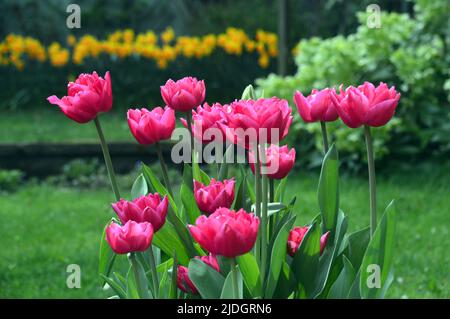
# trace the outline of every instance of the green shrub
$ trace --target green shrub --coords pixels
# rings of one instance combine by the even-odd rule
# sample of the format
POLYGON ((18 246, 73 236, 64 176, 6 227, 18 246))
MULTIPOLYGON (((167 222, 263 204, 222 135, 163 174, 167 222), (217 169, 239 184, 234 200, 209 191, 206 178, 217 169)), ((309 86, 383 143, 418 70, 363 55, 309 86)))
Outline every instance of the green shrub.
MULTIPOLYGON (((395 86, 402 94, 395 119, 387 125, 374 131, 378 159, 388 154, 418 154, 425 151, 433 150, 439 152, 450 150, 449 99, 450 82, 448 78, 450 57, 447 49, 449 40, 448 28, 442 28, 442 24, 448 24, 450 13, 442 8, 449 3, 445 0, 433 1, 419 0, 415 6, 416 18, 412 18, 405 14, 389 13, 382 12, 381 27, 372 29, 366 26, 368 13, 357 13, 360 25, 354 34, 326 39, 313 38, 300 41, 296 61, 299 70, 294 76, 280 77, 273 74, 266 78, 255 80, 259 87, 264 90, 266 96, 279 95, 292 101, 294 91, 299 90, 308 95, 312 88, 322 88, 341 85, 358 85, 365 81, 377 83, 382 81, 395 86)), ((361 130, 350 130, 339 122, 329 126, 341 152, 356 159, 365 155, 364 143, 358 143, 363 139, 361 130)), ((304 143, 313 138, 317 149, 321 148, 321 135, 319 125, 306 125, 296 115, 293 129, 297 132, 295 140, 288 141, 293 144, 304 143)))
POLYGON ((0 169, 0 193, 7 192, 14 192, 18 190, 20 186, 24 176, 23 172, 19 170, 6 170, 0 169))

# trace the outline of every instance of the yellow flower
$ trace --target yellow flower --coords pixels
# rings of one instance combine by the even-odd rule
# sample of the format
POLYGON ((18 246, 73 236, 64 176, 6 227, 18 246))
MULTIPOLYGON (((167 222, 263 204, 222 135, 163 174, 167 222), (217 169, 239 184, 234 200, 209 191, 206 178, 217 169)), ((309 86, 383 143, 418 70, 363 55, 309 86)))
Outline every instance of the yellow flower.
POLYGON ((163 32, 162 31, 161 38, 164 44, 169 44, 175 37, 174 29, 172 27, 167 27, 163 32))

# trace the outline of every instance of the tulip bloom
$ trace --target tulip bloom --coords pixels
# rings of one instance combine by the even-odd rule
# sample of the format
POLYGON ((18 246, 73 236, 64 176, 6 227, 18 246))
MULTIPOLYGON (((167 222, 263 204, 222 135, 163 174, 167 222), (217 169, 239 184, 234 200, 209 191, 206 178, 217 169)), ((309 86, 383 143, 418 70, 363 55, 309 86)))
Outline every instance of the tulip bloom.
POLYGON ((148 145, 156 143, 162 140, 170 139, 175 127, 175 114, 172 108, 166 107, 164 109, 160 107, 156 107, 151 111, 145 108, 139 109, 129 109, 127 113, 128 123, 131 132, 138 142, 143 145, 148 145))
MULTIPOLYGON (((287 146, 287 145, 280 147, 274 144, 266 148, 266 159, 264 165, 267 170, 267 176, 272 179, 282 179, 287 176, 293 167, 294 166, 296 153, 293 147, 290 151, 287 146)), ((252 172, 255 173, 255 160, 253 151, 249 151, 249 161, 252 172)))
MULTIPOLYGON (((207 102, 202 106, 198 106, 196 112, 194 109, 192 112, 192 116, 193 124, 192 131, 194 136, 197 140, 206 144, 215 140, 218 139, 223 142, 226 140, 219 123, 226 124, 226 115, 225 117, 223 106, 218 103, 214 103, 211 107, 207 102), (213 131, 209 136, 207 130, 210 129, 215 129, 222 134, 220 140, 218 136, 214 136, 213 131)), ((182 118, 181 121, 187 129, 187 121, 182 118)))
POLYGON ((129 220, 123 227, 116 223, 111 223, 106 230, 106 239, 114 252, 118 254, 124 254, 132 252, 144 251, 148 249, 151 244, 153 236, 153 225, 147 222, 139 223, 129 220))
POLYGON ((351 86, 341 93, 342 98, 340 101, 335 96, 333 99, 336 109, 343 122, 350 128, 356 128, 362 125, 377 127, 385 125, 394 115, 400 96, 397 92, 394 87, 389 88, 385 83, 381 83, 376 88, 372 83, 366 82, 356 88, 351 86))
POLYGON ((166 218, 168 207, 168 197, 164 196, 162 200, 159 194, 155 193, 156 194, 149 194, 146 196, 141 196, 130 202, 123 199, 117 202, 112 204, 112 207, 117 214, 123 225, 130 220, 140 223, 144 222, 148 222, 152 224, 155 233, 164 225, 166 218))
POLYGON ((246 212, 242 209, 236 212, 225 208, 219 208, 214 213, 209 216, 201 215, 196 221, 196 225, 189 225, 190 232, 194 239, 199 243, 201 247, 213 254, 232 258, 246 253, 251 250, 255 243, 257 236, 259 224, 259 218, 246 212))
POLYGON ((165 85, 160 87, 162 97, 164 101, 168 106, 177 111, 185 112, 189 112, 194 108, 200 105, 205 99, 205 85, 203 80, 199 81, 194 77, 185 77, 175 82, 171 79, 168 80, 165 85))
POLYGON ((214 212, 221 207, 230 208, 234 200, 234 189, 235 183, 234 179, 221 181, 217 181, 212 178, 210 184, 206 186, 194 180, 194 196, 197 204, 200 210, 206 214, 210 214, 214 212))
POLYGON ((108 112, 112 106, 112 92, 110 75, 108 70, 103 78, 98 76, 96 72, 89 74, 82 74, 77 78, 75 82, 69 82, 68 87, 68 95, 63 97, 60 99, 54 95, 47 98, 48 101, 52 104, 58 105, 63 113, 69 118, 79 123, 86 123, 96 118, 99 113, 104 112, 108 112))
MULTIPOLYGON (((288 254, 291 256, 294 256, 302 241, 309 228, 309 226, 305 226, 303 227, 296 227, 290 231, 288 238, 287 247, 288 254)), ((329 232, 327 232, 321 236, 320 241, 320 254, 322 254, 325 248, 329 234, 329 232)))
POLYGON ((335 121, 338 117, 338 115, 333 102, 332 96, 336 94, 335 89, 326 88, 322 90, 313 89, 311 93, 308 97, 304 97, 300 91, 296 91, 294 95, 294 101, 297 107, 299 113, 303 120, 308 123, 313 122, 328 122, 335 121))
POLYGON ((223 129, 227 133, 227 137, 233 142, 246 148, 253 146, 260 142, 275 143, 282 140, 287 134, 293 118, 291 115, 292 110, 289 106, 287 101, 276 97, 270 98, 261 98, 257 100, 242 100, 236 101, 228 106, 226 114, 228 122, 228 126, 222 125, 223 129), (246 136, 238 133, 237 129, 242 129, 251 135, 246 136), (272 129, 277 130, 278 138, 272 135, 272 129))
MULTIPOLYGON (((186 293, 194 294, 198 294, 198 291, 195 286, 190 279, 188 275, 188 268, 184 266, 178 266, 177 275, 177 285, 180 289, 186 293)), ((210 266, 218 272, 220 271, 217 259, 214 255, 210 254, 207 256, 196 256, 195 258, 202 260, 206 264, 210 266)))

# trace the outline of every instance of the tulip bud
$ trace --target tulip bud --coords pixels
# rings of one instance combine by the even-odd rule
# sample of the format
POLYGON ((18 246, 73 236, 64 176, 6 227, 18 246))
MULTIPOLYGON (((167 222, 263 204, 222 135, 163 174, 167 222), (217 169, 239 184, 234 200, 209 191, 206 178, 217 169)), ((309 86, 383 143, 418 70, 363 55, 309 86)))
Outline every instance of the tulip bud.
MULTIPOLYGON (((282 179, 287 176, 293 167, 294 166, 296 153, 293 147, 290 151, 286 145, 281 147, 274 144, 266 148, 266 154, 264 166, 266 167, 267 171, 267 176, 272 179, 282 179)), ((250 150, 249 155, 249 162, 253 175, 255 172, 255 159, 254 152, 250 150)))
MULTIPOLYGON (((310 226, 306 226, 302 227, 296 227, 290 231, 288 238, 287 247, 288 254, 291 256, 294 256, 300 245, 310 226)), ((329 232, 327 232, 321 236, 320 241, 320 254, 322 254, 326 246, 327 241, 329 236, 329 232)))

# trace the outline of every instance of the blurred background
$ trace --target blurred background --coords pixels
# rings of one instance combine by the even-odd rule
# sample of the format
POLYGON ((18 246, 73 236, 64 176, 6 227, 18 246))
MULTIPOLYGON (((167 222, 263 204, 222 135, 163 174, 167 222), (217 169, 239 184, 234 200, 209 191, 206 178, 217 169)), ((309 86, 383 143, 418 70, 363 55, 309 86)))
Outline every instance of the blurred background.
MULTIPOLYGON (((290 178, 290 193, 299 197, 296 206, 306 224, 318 210, 315 195, 321 160, 320 126, 301 122, 292 100, 293 92, 298 89, 306 95, 314 88, 382 81, 395 86, 402 95, 395 118, 387 125, 374 131, 380 212, 394 198, 398 206, 398 235, 395 268, 396 279, 388 295, 393 298, 450 298, 448 225, 450 220, 450 107, 450 1, 444 0, 176 0, 167 1, 147 0, 78 0, 81 28, 69 28, 66 23, 72 12, 66 8, 75 1, 57 0, 1 0, 0 5, 0 219, 0 231, 3 247, 0 251, 0 297, 100 298, 108 295, 100 287, 97 273, 98 249, 102 228, 112 214, 110 204, 113 200, 105 173, 93 123, 79 125, 67 119, 57 108, 45 100, 50 95, 65 96, 67 82, 75 79, 79 73, 96 71, 102 75, 109 69, 112 77, 114 101, 113 110, 101 117, 123 193, 127 198, 141 160, 151 165, 155 158, 151 150, 138 147, 126 124, 126 109, 133 107, 153 107, 163 104, 158 88, 169 78, 177 79, 189 75, 205 80, 207 89, 206 101, 226 103, 240 97, 245 85, 252 84, 267 95, 287 98, 293 108, 294 120, 287 142, 297 149, 297 168, 290 178), (66 285, 66 267, 70 264, 79 264, 82 272, 82 288, 69 290, 66 285)), ((350 231, 368 225, 368 197, 365 149, 362 130, 350 130, 338 121, 329 126, 333 141, 337 144, 341 161, 341 206, 350 217, 350 231)), ((176 180, 177 172, 174 166, 172 174, 176 180)))

